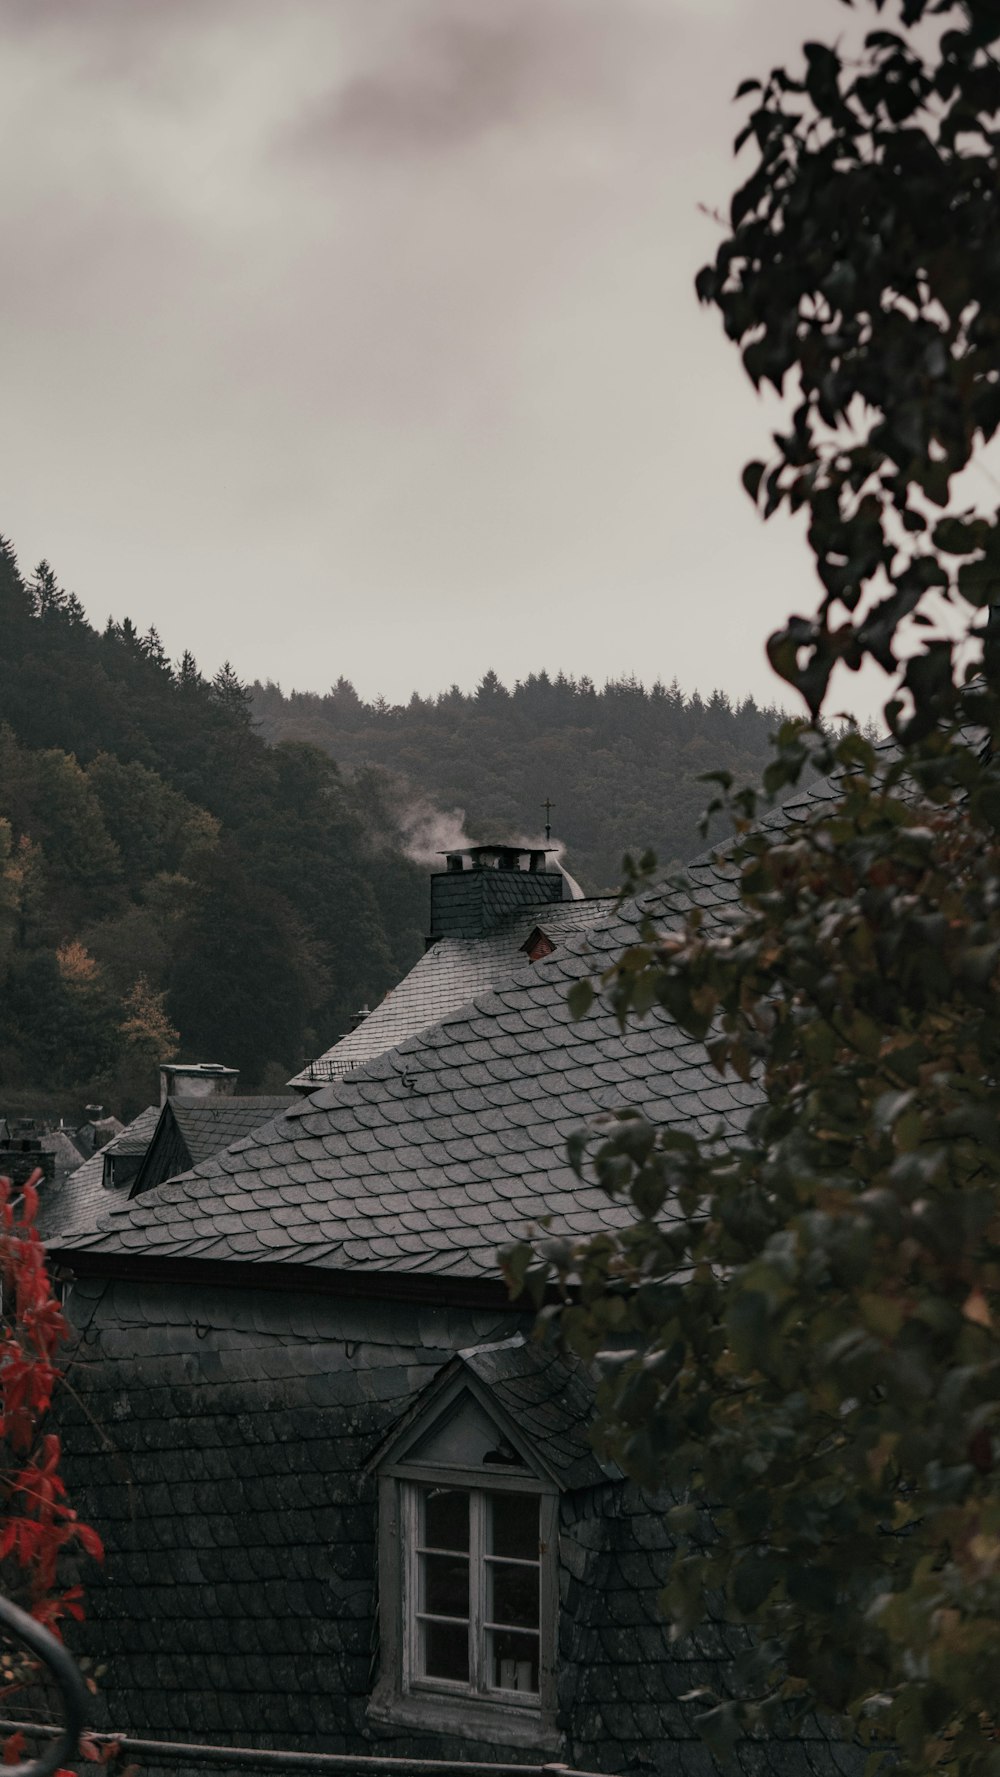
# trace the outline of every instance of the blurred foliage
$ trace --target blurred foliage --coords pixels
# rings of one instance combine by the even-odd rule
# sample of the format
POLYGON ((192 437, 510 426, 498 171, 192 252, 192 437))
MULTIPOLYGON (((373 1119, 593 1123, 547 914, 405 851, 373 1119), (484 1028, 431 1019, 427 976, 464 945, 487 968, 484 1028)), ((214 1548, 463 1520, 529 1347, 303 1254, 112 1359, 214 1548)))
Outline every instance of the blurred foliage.
POLYGON ((645 917, 639 940, 597 986, 620 1017, 667 1017, 705 1045, 707 1064, 759 1091, 740 1137, 656 1128, 631 1111, 600 1117, 570 1145, 573 1164, 631 1210, 620 1230, 579 1245, 543 1238, 507 1252, 510 1282, 542 1304, 542 1326, 599 1367, 599 1444, 645 1487, 668 1489, 678 1550, 665 1600, 675 1638, 687 1636, 717 1601, 755 1630, 729 1696, 702 1695, 701 1731, 720 1757, 744 1734, 787 1732, 818 1706, 898 1773, 1000 1773, 1000 1108, 1000 572, 995 490, 985 474, 986 510, 971 504, 967 475, 1000 424, 1000 130, 1000 8, 983 0, 901 0, 898 30, 872 29, 858 60, 810 42, 802 72, 744 84, 756 164, 732 203, 731 232, 697 287, 719 309, 752 377, 788 389, 795 407, 770 463, 749 465, 745 484, 764 512, 805 510, 822 589, 818 610, 771 637, 771 660, 805 699, 811 719, 783 724, 759 795, 718 772, 716 806, 730 815, 728 865, 740 887, 734 918, 703 916, 674 888, 634 877, 645 917), (892 673, 888 745, 818 726, 833 666, 872 660, 892 673), (769 818, 766 805, 814 770, 831 775, 769 818))

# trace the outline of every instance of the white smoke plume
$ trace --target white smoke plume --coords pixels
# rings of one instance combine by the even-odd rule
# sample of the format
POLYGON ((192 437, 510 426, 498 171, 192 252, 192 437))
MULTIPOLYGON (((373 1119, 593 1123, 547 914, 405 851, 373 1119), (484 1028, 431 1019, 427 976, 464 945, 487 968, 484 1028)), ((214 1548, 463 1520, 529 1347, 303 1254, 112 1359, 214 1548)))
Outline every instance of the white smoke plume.
MULTIPOLYGON (((477 843, 467 832, 465 811, 461 809, 443 810, 435 807, 428 799, 409 800, 397 810, 396 817, 403 840, 405 855, 419 865, 436 870, 443 869, 445 852, 463 849, 477 843)), ((554 865, 566 879, 569 899, 583 899, 583 891, 561 862, 567 846, 560 839, 546 840, 543 834, 510 836, 502 834, 493 836, 497 843, 510 845, 523 850, 547 850, 550 865, 554 865)))
POLYGON ((473 843, 466 830, 464 809, 446 811, 436 808, 427 800, 421 799, 409 803, 399 811, 397 816, 406 854, 415 863, 437 869, 444 868, 443 852, 465 848, 473 843))

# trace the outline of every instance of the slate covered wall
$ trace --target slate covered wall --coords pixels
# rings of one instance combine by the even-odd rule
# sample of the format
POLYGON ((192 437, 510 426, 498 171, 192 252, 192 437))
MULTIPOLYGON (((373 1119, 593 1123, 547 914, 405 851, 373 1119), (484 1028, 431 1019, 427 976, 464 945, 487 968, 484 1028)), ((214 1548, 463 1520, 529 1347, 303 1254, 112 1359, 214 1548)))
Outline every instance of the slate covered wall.
MULTIPOLYGON (((363 1463, 432 1375, 461 1347, 510 1337, 520 1320, 504 1310, 463 1310, 307 1294, 90 1280, 73 1284, 66 1308, 77 1330, 57 1411, 66 1451, 65 1470, 74 1503, 107 1541, 105 1569, 86 1564, 87 1622, 73 1637, 77 1650, 107 1663, 97 1724, 148 1737, 339 1752, 503 1759, 504 1747, 376 1726, 365 1718, 376 1662, 375 1487, 359 1478, 363 1463)), ((669 1651, 656 1604, 669 1559, 662 1521, 631 1487, 609 1485, 563 1496, 561 1519, 559 1697, 565 1761, 580 1768, 613 1771, 645 1769, 707 1777, 713 1766, 692 1724, 696 1707, 679 1699, 698 1684, 725 1682, 720 1638, 669 1651)), ((803 1769, 797 1746, 791 1764, 770 1757, 778 1748, 748 1748, 750 1769, 803 1769)), ((811 1763, 829 1772, 831 1748, 817 1743, 811 1763)))

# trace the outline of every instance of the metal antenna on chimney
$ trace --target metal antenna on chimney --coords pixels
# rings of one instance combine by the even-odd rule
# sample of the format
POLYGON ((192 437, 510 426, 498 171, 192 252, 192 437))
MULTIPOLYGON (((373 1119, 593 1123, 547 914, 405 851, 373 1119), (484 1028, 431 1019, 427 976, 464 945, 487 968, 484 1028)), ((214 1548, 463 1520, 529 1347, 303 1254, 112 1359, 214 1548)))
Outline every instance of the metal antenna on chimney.
POLYGON ((547 845, 551 837, 551 823, 550 818, 552 809, 554 806, 547 797, 543 804, 546 814, 545 837, 547 845))

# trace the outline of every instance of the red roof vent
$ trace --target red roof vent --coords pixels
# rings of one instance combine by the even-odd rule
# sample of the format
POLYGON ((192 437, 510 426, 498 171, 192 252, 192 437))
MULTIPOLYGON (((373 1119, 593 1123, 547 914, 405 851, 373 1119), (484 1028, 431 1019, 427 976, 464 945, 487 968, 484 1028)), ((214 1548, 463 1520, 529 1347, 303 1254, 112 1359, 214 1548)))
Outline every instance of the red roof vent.
POLYGON ((540 927, 535 926, 527 939, 520 947, 522 951, 526 953, 530 962, 534 963, 552 954, 556 947, 554 942, 540 927))

